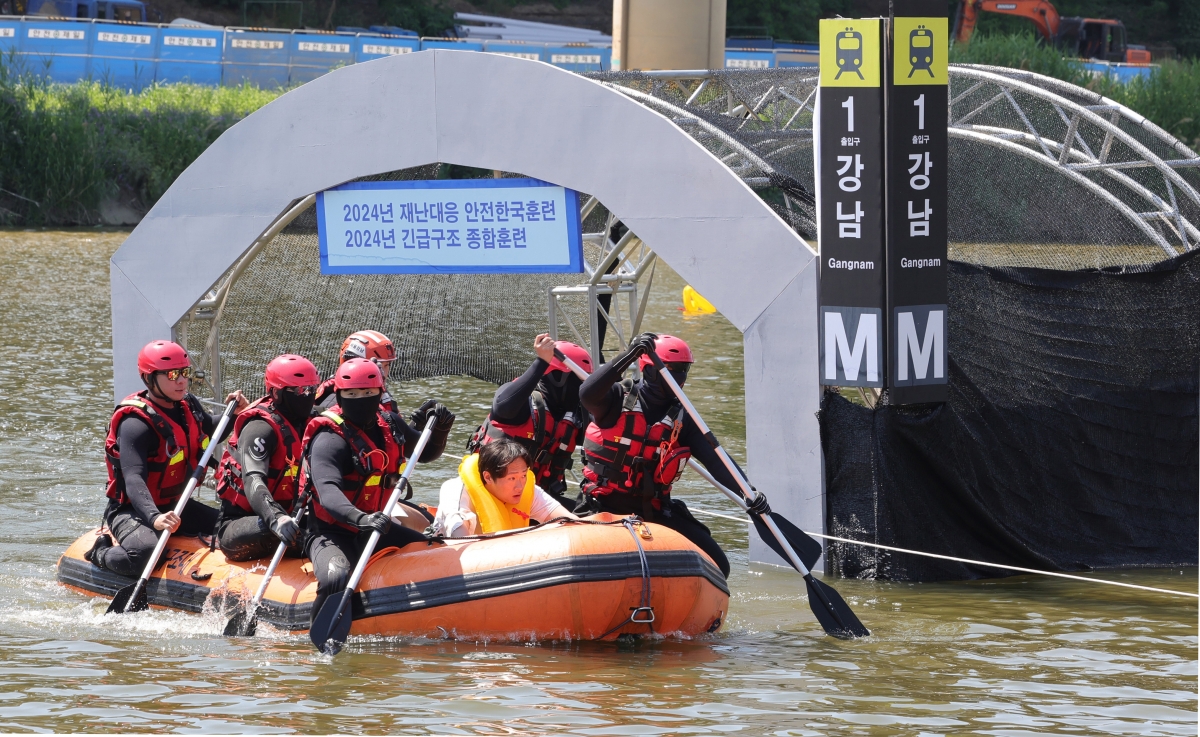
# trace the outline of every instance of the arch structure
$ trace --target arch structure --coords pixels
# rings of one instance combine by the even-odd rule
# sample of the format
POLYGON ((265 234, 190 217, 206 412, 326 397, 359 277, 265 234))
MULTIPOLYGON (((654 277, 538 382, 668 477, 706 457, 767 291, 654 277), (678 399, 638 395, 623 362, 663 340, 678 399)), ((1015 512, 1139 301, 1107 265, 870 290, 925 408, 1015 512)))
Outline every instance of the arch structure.
MULTIPOLYGON (((287 93, 229 129, 175 181, 110 260, 115 396, 140 389, 135 356, 144 343, 171 335, 172 326, 207 299, 222 275, 280 226, 280 214, 296 210, 312 194, 359 177, 440 162, 519 173, 592 194, 685 279, 708 298, 744 336, 747 460, 758 488, 772 490, 772 505, 807 530, 824 530, 823 476, 818 423, 816 253, 728 166, 668 118, 608 86, 543 63, 488 54, 435 49, 345 67, 287 93)), ((780 562, 752 533, 751 554, 754 560, 780 562)))

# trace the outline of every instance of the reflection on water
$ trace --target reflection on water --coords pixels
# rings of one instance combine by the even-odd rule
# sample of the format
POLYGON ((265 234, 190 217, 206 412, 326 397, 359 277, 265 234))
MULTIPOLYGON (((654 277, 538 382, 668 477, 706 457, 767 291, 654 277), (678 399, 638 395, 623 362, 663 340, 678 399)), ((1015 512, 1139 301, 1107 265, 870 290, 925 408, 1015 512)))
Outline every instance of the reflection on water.
MULTIPOLYGON (((314 653, 306 638, 260 630, 257 638, 238 642, 221 637, 224 618, 161 611, 107 618, 106 603, 64 590, 54 582, 54 561, 71 540, 94 524, 103 506, 101 445, 111 401, 107 258, 125 236, 117 232, 0 232, 0 387, 0 709, 0 731, 310 732, 680 734, 742 731, 751 734, 912 734, 961 733, 1196 734, 1196 603, 1060 580, 1021 577, 997 581, 914 585, 850 581, 833 582, 875 634, 864 641, 843 642, 824 636, 808 609, 799 577, 780 569, 746 564, 744 524, 709 517, 717 538, 732 551, 731 612, 722 633, 694 642, 480 644, 456 642, 373 640, 356 642, 334 660, 314 653)), ((692 344, 701 360, 687 381, 691 396, 735 455, 742 456, 742 388, 740 335, 719 317, 683 318, 677 310, 681 281, 660 271, 646 328, 679 334, 692 344)), ((473 380, 450 378, 408 384, 397 392, 405 406, 435 394, 460 414, 452 443, 459 448, 486 411, 493 388, 473 380)), ((1128 582, 1196 590, 1196 569, 1107 573, 1128 582)), ((696 507, 733 515, 732 507, 686 475, 680 494, 696 507)), ((418 499, 433 502, 439 481, 455 471, 448 458, 417 473, 418 499)))

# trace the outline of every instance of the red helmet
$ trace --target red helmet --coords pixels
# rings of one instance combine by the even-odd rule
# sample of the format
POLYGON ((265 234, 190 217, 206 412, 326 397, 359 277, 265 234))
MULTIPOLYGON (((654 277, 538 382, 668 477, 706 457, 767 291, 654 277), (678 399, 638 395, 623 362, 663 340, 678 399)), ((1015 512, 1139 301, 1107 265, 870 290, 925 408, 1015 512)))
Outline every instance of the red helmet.
POLYGON ((347 337, 342 345, 340 357, 342 362, 353 358, 376 359, 382 362, 389 362, 395 360, 396 354, 393 342, 385 335, 375 330, 360 330, 347 337))
POLYGON ((284 354, 273 359, 267 364, 265 372, 265 384, 268 391, 286 387, 314 386, 321 383, 316 367, 305 357, 293 354, 284 354))
MULTIPOLYGON (((655 352, 664 363, 693 363, 694 359, 690 348, 686 342, 679 338, 671 335, 660 334, 655 342, 655 352)), ((644 369, 654 363, 648 355, 642 355, 639 359, 639 369, 644 369)))
POLYGON ((190 359, 188 353, 182 346, 170 341, 159 340, 151 342, 142 348, 138 355, 137 361, 139 373, 145 375, 160 371, 190 367, 190 359))
POLYGON ((378 365, 369 360, 357 358, 351 358, 342 363, 335 371, 335 388, 339 390, 346 389, 373 388, 384 389, 384 383, 383 375, 378 365))
MULTIPOLYGON (((587 351, 580 346, 571 342, 561 341, 556 341, 556 348, 572 361, 590 375, 593 369, 591 358, 587 351)), ((551 362, 546 372, 556 371, 571 372, 568 366, 556 357, 551 362)))

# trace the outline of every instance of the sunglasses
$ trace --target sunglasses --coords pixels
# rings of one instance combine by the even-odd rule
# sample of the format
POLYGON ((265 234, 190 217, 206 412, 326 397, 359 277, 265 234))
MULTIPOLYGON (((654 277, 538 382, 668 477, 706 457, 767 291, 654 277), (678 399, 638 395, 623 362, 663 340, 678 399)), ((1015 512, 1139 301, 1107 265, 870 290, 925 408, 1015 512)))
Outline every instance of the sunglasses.
POLYGON ((317 390, 317 385, 305 385, 307 386, 286 387, 285 391, 298 396, 305 397, 309 397, 314 396, 317 390))
POLYGON ((170 381, 175 381, 181 378, 190 378, 193 372, 191 367, 184 367, 184 368, 165 370, 160 372, 170 381))

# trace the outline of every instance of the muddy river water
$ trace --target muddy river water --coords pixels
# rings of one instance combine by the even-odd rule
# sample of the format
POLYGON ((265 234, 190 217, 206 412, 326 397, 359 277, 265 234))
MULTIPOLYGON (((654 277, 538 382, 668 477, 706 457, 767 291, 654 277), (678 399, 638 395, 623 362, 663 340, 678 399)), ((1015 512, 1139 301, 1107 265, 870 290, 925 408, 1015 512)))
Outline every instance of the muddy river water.
MULTIPOLYGON (((357 641, 334 659, 315 654, 307 638, 268 631, 246 641, 222 638, 223 617, 156 611, 118 617, 103 616, 107 602, 63 589, 55 583, 55 559, 74 538, 96 524, 103 505, 102 441, 112 403, 107 261, 124 233, 0 231, 0 650, 0 732, 63 732, 541 734, 611 735, 741 733, 754 735, 879 734, 1197 734, 1197 608, 1194 600, 1031 576, 934 585, 832 580, 874 635, 847 643, 824 636, 808 608, 801 579, 790 571, 747 563, 745 523, 706 517, 733 561, 730 612, 722 632, 698 641, 642 641, 631 645, 555 642, 509 644, 397 640, 357 641)), ((736 457, 743 455, 741 335, 718 316, 683 318, 676 308, 682 283, 669 273, 658 280, 648 328, 678 333, 690 341, 700 360, 687 389, 736 457)), ((459 413, 456 447, 485 413, 493 387, 471 379, 445 378, 407 384, 397 392, 404 407, 435 394, 459 413)), ((1104 572, 1103 578, 1196 591, 1196 568, 1104 572)), ((693 506, 731 515, 735 510, 688 474, 677 492, 693 506)), ((445 460, 418 474, 418 498, 433 503, 437 481, 455 472, 445 460)))

